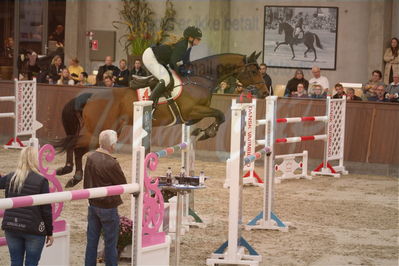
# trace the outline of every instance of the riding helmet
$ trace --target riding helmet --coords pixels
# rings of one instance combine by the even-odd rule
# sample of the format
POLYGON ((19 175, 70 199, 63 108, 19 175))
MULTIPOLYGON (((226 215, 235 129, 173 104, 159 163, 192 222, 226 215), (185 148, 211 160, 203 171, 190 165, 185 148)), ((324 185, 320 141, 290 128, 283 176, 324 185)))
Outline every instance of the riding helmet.
POLYGON ((184 38, 189 39, 187 38, 191 37, 198 39, 201 39, 202 37, 202 32, 198 27, 192 26, 190 26, 185 29, 183 34, 184 36, 184 38))

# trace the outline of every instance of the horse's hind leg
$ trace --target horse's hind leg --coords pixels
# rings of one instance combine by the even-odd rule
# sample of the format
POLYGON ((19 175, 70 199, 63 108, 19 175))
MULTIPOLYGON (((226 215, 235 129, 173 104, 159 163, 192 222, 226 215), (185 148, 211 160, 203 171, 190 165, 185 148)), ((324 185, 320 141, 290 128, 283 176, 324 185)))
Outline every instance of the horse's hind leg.
POLYGON ((306 59, 307 55, 307 54, 310 50, 309 46, 306 51, 304 52, 304 56, 306 59))
POLYGON ((315 56, 313 61, 316 61, 317 59, 317 55, 316 50, 317 49, 313 48, 314 54, 315 56))
POLYGON ((64 167, 61 167, 56 170, 56 175, 64 175, 72 172, 73 168, 73 149, 68 149, 66 152, 66 163, 64 167))
POLYGON ((89 148, 85 147, 81 147, 83 148, 77 148, 74 150, 76 167, 75 173, 73 177, 67 183, 65 187, 67 188, 72 187, 79 183, 83 178, 83 168, 82 159, 83 155, 89 151, 89 148))

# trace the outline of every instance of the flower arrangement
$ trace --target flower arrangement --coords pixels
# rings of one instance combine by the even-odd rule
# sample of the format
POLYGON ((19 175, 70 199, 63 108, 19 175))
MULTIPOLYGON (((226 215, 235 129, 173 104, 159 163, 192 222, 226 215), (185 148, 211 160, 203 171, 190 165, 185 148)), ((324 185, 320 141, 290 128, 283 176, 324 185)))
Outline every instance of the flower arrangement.
POLYGON ((125 216, 120 216, 119 231, 119 236, 117 246, 118 252, 121 253, 125 247, 132 244, 132 230, 133 224, 132 220, 125 216))
POLYGON ((118 29, 122 26, 127 27, 127 33, 121 36, 119 41, 124 47, 128 55, 141 56, 145 49, 154 44, 158 44, 163 42, 170 37, 170 33, 174 28, 175 18, 176 12, 171 1, 167 0, 165 3, 165 12, 164 16, 161 20, 158 27, 155 25, 154 18, 154 13, 146 0, 123 0, 123 9, 119 12, 122 20, 118 21, 113 21, 113 26, 118 29))

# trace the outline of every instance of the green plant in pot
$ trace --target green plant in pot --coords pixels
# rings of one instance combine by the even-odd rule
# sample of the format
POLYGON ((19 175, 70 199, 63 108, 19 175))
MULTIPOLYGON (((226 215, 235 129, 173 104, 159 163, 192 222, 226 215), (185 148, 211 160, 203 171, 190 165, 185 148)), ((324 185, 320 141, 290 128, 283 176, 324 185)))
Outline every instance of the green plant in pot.
POLYGON ((174 30, 176 12, 171 1, 167 0, 165 3, 165 14, 161 19, 159 25, 156 25, 154 18, 155 14, 152 10, 150 4, 145 0, 122 0, 124 6, 120 12, 121 21, 113 21, 113 26, 118 29, 122 28, 126 28, 126 33, 122 35, 119 41, 127 53, 128 57, 132 56, 135 58, 141 57, 145 49, 153 45, 162 43, 168 40, 172 40, 174 38, 169 33, 174 30))

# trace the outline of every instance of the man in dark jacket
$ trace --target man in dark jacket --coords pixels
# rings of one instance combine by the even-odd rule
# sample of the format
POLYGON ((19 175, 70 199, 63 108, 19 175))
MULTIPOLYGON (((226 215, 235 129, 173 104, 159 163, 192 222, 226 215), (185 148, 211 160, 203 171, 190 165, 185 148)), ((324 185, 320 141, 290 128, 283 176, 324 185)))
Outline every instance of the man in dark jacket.
POLYGON ((121 59, 119 63, 119 72, 117 76, 116 77, 115 81, 118 86, 124 87, 128 87, 129 85, 130 77, 130 73, 127 67, 127 62, 125 59, 121 59))
MULTIPOLYGON (((117 265, 118 261, 117 245, 119 232, 119 217, 117 208, 122 202, 121 198, 119 195, 93 199, 89 199, 88 214, 87 237, 87 242, 85 258, 85 265, 96 265, 97 255, 97 247, 101 231, 103 231, 105 243, 105 261, 106 265, 117 265)), ((84 188, 91 188, 108 186, 122 184, 126 184, 126 178, 117 160, 111 154, 114 152, 117 140, 117 133, 112 130, 105 130, 100 133, 99 138, 99 148, 88 156, 84 173, 84 188)))
POLYGON ((136 59, 134 63, 133 69, 131 71, 131 75, 140 76, 148 76, 147 72, 145 70, 142 66, 142 63, 140 59, 136 59))
POLYGON ((266 85, 269 90, 269 95, 273 95, 272 79, 271 78, 266 72, 267 72, 267 65, 263 63, 259 65, 261 66, 260 67, 259 70, 264 80, 266 85))
POLYGON ((199 44, 202 37, 202 33, 200 29, 191 25, 183 33, 184 37, 176 43, 171 45, 164 44, 147 48, 143 54, 143 62, 146 67, 159 81, 158 85, 152 90, 150 98, 154 103, 152 108, 156 107, 159 97, 163 94, 171 83, 169 73, 167 69, 167 65, 173 70, 178 71, 178 63, 185 60, 187 64, 190 57, 191 48, 199 44))
POLYGON ((119 69, 117 66, 113 65, 113 59, 111 56, 107 56, 105 59, 105 64, 98 69, 98 72, 96 78, 96 85, 102 84, 103 77, 104 73, 108 71, 112 71, 113 73, 113 77, 117 77, 119 74, 119 69))

